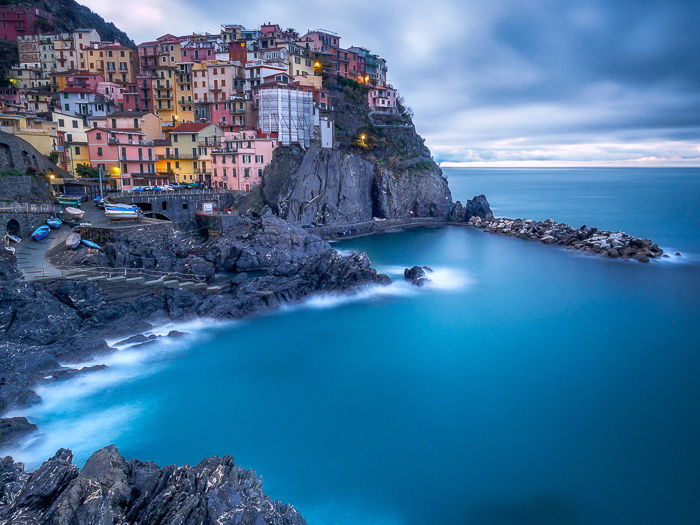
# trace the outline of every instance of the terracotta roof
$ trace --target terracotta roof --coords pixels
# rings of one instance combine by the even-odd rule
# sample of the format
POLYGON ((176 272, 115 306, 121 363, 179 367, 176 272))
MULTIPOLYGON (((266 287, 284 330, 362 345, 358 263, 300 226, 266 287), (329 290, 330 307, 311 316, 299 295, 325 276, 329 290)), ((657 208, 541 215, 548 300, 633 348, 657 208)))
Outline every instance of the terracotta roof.
POLYGON ((196 133, 213 124, 210 122, 205 122, 203 123, 187 123, 181 124, 174 128, 170 133, 196 133))

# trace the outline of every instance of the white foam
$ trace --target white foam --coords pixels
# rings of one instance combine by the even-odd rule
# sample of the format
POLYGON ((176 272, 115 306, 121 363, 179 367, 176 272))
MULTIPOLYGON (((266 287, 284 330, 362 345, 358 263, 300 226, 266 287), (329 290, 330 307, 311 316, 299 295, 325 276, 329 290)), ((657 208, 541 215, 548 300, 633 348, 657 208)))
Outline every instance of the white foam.
POLYGON ((99 448, 115 441, 129 427, 128 422, 133 419, 140 409, 134 406, 116 406, 100 412, 89 412, 83 416, 77 415, 62 417, 58 420, 42 423, 39 432, 32 435, 18 445, 3 450, 3 455, 11 455, 15 460, 24 462, 29 470, 33 470, 50 457, 60 448, 69 448, 73 451, 75 458, 79 461, 99 448))
MULTIPOLYGON (((160 337, 151 344, 141 347, 136 343, 117 348, 114 352, 98 356, 89 361, 77 364, 73 363, 65 365, 74 368, 104 364, 107 368, 77 375, 67 380, 39 385, 34 389, 42 400, 40 404, 8 413, 9 417, 23 415, 39 425, 39 432, 31 435, 17 446, 2 452, 29 463, 37 464, 51 456, 59 447, 67 447, 77 451, 94 451, 97 447, 110 442, 117 436, 124 420, 133 416, 136 410, 134 406, 111 408, 107 411, 96 414, 89 409, 83 419, 73 413, 79 402, 111 386, 151 374, 160 369, 166 360, 179 352, 192 347, 193 343, 212 333, 212 329, 231 323, 218 322, 206 318, 182 323, 165 323, 143 334, 166 335, 173 329, 187 334, 176 338, 160 337)), ((125 338, 113 340, 113 344, 125 338)))
POLYGON ((686 252, 672 248, 662 247, 665 255, 669 257, 661 257, 654 260, 666 264, 697 264, 700 260, 700 255, 694 253, 686 252), (681 253, 681 256, 676 256, 675 253, 681 253))

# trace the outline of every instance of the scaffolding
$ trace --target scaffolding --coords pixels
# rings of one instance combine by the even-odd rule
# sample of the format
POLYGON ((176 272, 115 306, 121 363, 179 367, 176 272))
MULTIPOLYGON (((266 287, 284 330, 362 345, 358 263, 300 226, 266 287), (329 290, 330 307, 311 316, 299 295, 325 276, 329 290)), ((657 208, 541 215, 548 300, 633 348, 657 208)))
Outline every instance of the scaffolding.
POLYGON ((298 144, 307 149, 310 144, 313 125, 313 96, 311 92, 294 89, 276 87, 260 89, 258 94, 259 114, 259 127, 263 133, 278 133, 278 139, 282 145, 298 144))

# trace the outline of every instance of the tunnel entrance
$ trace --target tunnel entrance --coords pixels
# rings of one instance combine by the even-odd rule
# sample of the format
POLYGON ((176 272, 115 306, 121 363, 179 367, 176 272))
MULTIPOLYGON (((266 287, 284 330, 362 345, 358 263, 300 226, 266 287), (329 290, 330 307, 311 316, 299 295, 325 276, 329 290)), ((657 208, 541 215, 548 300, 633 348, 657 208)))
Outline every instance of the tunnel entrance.
POLYGON ((21 237, 21 228, 19 223, 16 219, 12 219, 7 223, 6 227, 6 231, 11 235, 22 238, 21 237))

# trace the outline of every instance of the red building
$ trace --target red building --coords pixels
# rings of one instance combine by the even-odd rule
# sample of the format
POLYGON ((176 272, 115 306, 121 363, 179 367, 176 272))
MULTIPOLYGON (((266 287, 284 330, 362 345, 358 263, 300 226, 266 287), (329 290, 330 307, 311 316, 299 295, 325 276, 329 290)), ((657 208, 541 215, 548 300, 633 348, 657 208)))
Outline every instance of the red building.
POLYGON ((0 7, 0 39, 7 40, 16 41, 18 36, 38 34, 44 32, 48 32, 52 29, 50 26, 54 20, 53 14, 38 8, 18 5, 5 5, 0 7))

